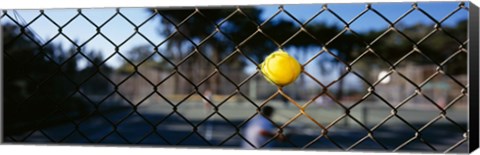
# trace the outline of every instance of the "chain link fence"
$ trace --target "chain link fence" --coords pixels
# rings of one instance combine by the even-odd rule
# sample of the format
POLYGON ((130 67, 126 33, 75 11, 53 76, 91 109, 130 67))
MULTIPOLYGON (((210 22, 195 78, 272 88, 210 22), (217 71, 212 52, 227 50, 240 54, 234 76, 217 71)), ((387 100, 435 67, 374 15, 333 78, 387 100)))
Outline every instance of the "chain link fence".
MULTIPOLYGON (((97 22, 93 15, 84 13, 87 9, 78 9, 72 17, 65 18, 61 22, 40 9, 31 20, 24 21, 15 10, 3 10, 0 17, 3 29, 4 97, 4 143, 54 143, 184 145, 235 147, 244 142, 256 148, 264 148, 281 137, 287 137, 279 146, 288 148, 356 150, 361 149, 375 149, 391 151, 404 151, 467 152, 469 137, 466 112, 468 91, 467 68, 468 43, 466 26, 445 26, 444 22, 453 16, 467 12, 469 8, 464 2, 459 2, 454 10, 440 19, 433 16, 416 3, 394 21, 376 8, 375 4, 367 4, 359 14, 348 20, 325 4, 318 8, 315 14, 305 20, 299 18, 285 6, 280 5, 272 15, 262 21, 253 7, 199 8, 171 9, 149 9, 150 16, 143 21, 131 18, 120 8, 102 22, 97 22), (265 55, 276 49, 287 49, 292 46, 317 46, 316 52, 300 61, 304 69, 300 78, 291 86, 279 89, 264 80, 258 68, 265 55), (258 147, 253 144, 245 137, 244 129, 250 121, 258 115, 264 115, 276 129, 274 135, 258 147), (331 74, 338 73, 334 80, 326 82, 318 77, 308 66, 316 65, 322 57, 326 57, 340 68, 331 74), (359 32, 352 27, 367 14, 381 19, 387 26, 373 33, 359 32), (105 32, 112 20, 121 20, 133 29, 133 33, 121 40, 105 32), (78 20, 83 20, 93 33, 87 40, 77 40, 69 35, 71 31, 84 31, 68 26, 78 20), (425 16, 431 24, 427 29, 408 27, 400 23, 413 14, 425 16), (123 49, 133 38, 141 38, 147 45, 147 54, 134 58, 141 50, 128 54, 123 49), (42 19, 54 27, 55 36, 45 39, 41 37, 31 27, 42 19), (89 43, 99 38, 108 46, 113 48, 112 52, 102 57, 88 51, 89 43), (151 22, 162 23, 164 39, 160 41, 151 38, 149 33, 141 30, 151 22), (314 21, 326 14, 333 16, 341 25, 321 27, 314 21), (346 77, 353 77, 363 86, 361 90, 348 95, 344 87, 350 87, 346 77), (275 107, 277 115, 271 118, 262 113, 262 108, 267 106, 275 107), (116 68, 107 64, 114 59, 120 59, 124 64, 116 68), (63 38, 69 49, 53 43, 57 38, 63 38), (305 81, 314 86, 316 91, 305 88, 305 81), (245 72, 242 67, 253 66, 252 72, 245 72), (433 40, 449 40, 440 45, 433 40), (86 64, 83 68, 77 63, 81 60, 86 64), (392 42, 397 43, 385 49, 392 42), (275 20, 282 15, 283 20, 275 20)), ((128 30, 118 29, 118 34, 128 30)))

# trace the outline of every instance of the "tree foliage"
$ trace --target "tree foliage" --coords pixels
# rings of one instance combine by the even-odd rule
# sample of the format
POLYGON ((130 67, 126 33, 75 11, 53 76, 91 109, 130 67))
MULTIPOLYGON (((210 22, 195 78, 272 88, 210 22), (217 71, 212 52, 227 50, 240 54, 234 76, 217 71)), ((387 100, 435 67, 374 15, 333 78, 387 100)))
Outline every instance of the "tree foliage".
MULTIPOLYGON (((27 29, 22 32, 20 27, 9 24, 2 25, 2 38, 5 42, 3 47, 5 51, 3 54, 4 58, 4 95, 4 122, 9 125, 5 130, 6 135, 27 130, 34 128, 43 120, 50 120, 46 122, 51 122, 66 121, 57 119, 60 116, 66 115, 71 118, 78 117, 85 115, 88 109, 88 103, 81 97, 75 95, 78 85, 97 72, 99 69, 106 74, 112 70, 107 67, 98 67, 102 58, 94 54, 86 52, 93 59, 93 63, 84 68, 79 68, 78 63, 79 57, 75 56, 76 48, 71 48, 67 50, 61 49, 62 45, 50 43, 44 46, 40 46, 40 41, 34 37, 33 33, 27 29)), ((95 90, 104 91, 106 83, 103 83, 92 77, 91 81, 98 81, 81 86, 87 89, 95 87, 95 90)))

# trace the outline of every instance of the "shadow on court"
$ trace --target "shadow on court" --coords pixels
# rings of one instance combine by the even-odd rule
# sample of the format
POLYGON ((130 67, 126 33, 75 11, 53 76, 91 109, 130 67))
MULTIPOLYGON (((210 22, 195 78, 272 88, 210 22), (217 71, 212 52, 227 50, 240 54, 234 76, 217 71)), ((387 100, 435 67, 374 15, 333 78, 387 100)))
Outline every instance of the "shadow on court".
MULTIPOLYGON (((234 125, 238 126, 246 120, 236 119, 226 121, 222 119, 212 119, 202 122, 202 119, 185 119, 176 113, 162 114, 145 114, 139 115, 131 110, 127 109, 106 114, 94 116, 82 121, 76 121, 78 128, 72 123, 67 123, 11 136, 5 136, 4 142, 11 143, 24 140, 23 144, 27 143, 36 144, 45 144, 55 140, 65 144, 88 144, 93 143, 105 145, 117 145, 134 144, 142 146, 167 146, 184 147, 199 146, 206 147, 239 148, 243 140, 238 134, 234 125), (151 126, 157 124, 156 128, 151 126)), ((309 150, 344 150, 344 149, 377 151, 386 149, 388 151, 394 150, 405 142, 411 140, 408 144, 403 146, 399 151, 424 151, 431 152, 434 148, 441 153, 463 139, 462 129, 451 124, 441 123, 435 123, 428 127, 415 139, 415 131, 407 125, 383 125, 373 132, 374 141, 368 137, 368 132, 361 128, 351 128, 338 124, 325 136, 319 137, 321 130, 317 133, 305 132, 301 129, 292 129, 288 134, 288 140, 284 142, 271 141, 277 149, 298 149, 304 147, 309 150), (356 146, 349 149, 352 145, 356 146)), ((465 152, 468 148, 468 141, 458 147, 452 152, 465 152)), ((411 124, 416 127, 425 124, 411 124)), ((239 128, 241 134, 244 128, 239 128)), ((459 125, 466 127, 465 123, 459 125)))

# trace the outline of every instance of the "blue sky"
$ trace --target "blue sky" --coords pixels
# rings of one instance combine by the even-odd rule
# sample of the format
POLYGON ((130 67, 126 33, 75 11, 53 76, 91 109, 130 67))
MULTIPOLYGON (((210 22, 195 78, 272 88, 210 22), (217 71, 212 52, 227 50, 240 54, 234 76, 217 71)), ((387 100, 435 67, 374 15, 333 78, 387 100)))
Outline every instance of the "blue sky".
MULTIPOLYGON (((123 41, 134 33, 134 27, 120 16, 117 16, 100 30, 101 32, 110 38, 115 44, 120 45, 123 41)), ((96 33, 95 27, 83 18, 77 18, 65 27, 63 32, 72 39, 80 43, 84 42, 96 33)), ((372 30, 384 29, 388 26, 386 22, 374 13, 369 11, 357 20, 350 26, 353 31, 360 32, 364 32, 372 30)), ((442 19, 458 7, 458 2, 424 2, 417 5, 427 12, 437 20, 442 19)), ((411 8, 412 3, 373 3, 372 7, 383 14, 386 18, 392 21, 397 19, 411 8)), ((310 5, 300 4, 298 5, 285 5, 284 9, 296 17, 303 23, 323 8, 321 4, 317 5, 310 5)), ((328 7, 348 22, 365 9, 366 4, 329 4, 328 7)), ((58 28, 44 17, 41 17, 28 27, 34 31, 45 41, 52 37, 58 33, 58 28)), ((97 25, 101 25, 109 18, 115 14, 115 9, 111 8, 97 9, 83 9, 82 12, 97 25)), ((159 35, 159 18, 154 18, 143 25, 139 30, 143 34, 156 44, 164 40, 164 37, 159 35)), ((76 9, 50 9, 45 11, 46 16, 47 15, 59 25, 63 25, 78 13, 76 9)), ((98 51, 105 57, 114 52, 114 46, 110 44, 107 40, 98 35, 85 46, 87 49, 98 51)), ((136 25, 139 25, 152 15, 143 8, 121 8, 120 11, 136 25)), ((400 23, 406 25, 413 25, 418 23, 429 24, 433 26, 433 22, 426 16, 418 11, 414 11, 403 19, 400 23)), ((138 34, 131 39, 120 47, 120 52, 124 53, 133 47, 149 43, 138 34)), ((340 26, 344 26, 337 18, 330 13, 324 12, 311 22, 323 22, 340 26)), ((19 20, 22 19, 28 23, 41 13, 37 10, 17 10, 19 17, 15 17, 19 20)), ((454 25, 457 21, 468 18, 468 11, 462 10, 445 21, 443 25, 454 25)), ((263 5, 259 6, 263 11, 262 18, 265 19, 273 15, 278 9, 279 5, 263 5)), ((114 67, 118 66, 123 62, 118 55, 106 63, 114 67)), ((64 37, 60 36, 53 41, 55 43, 63 43, 64 48, 70 47, 69 42, 64 37)), ((334 79, 339 76, 335 74, 328 76, 322 76, 326 83, 334 79)), ((292 20, 284 12, 273 19, 282 19, 292 20)), ((297 57, 300 62, 304 62, 316 52, 313 48, 307 58, 297 57)), ((319 74, 312 64, 309 68, 315 74, 319 74)), ((8 18, 3 18, 0 23, 11 22, 8 18)), ((251 72, 255 68, 251 66, 246 70, 251 72)), ((292 53, 301 52, 294 49, 290 49, 292 53)), ((13 16, 13 12, 9 9, 8 13, 13 16)), ((81 63, 85 66, 85 61, 81 63)))
MULTIPOLYGON (((388 19, 393 22, 401 16, 411 8, 411 3, 373 3, 372 7, 381 13, 388 19)), ((372 12, 370 10, 352 24, 352 29, 360 32, 383 28, 389 24, 372 12)), ((419 7, 427 12, 437 20, 441 20, 442 19, 458 7, 458 2, 448 2, 435 3, 418 3, 419 7)), ((367 4, 328 4, 327 7, 348 22, 363 11, 365 10, 367 4)), ((307 20, 319 11, 322 7, 322 5, 287 5, 283 8, 299 19, 303 22, 307 20)), ((424 15, 418 11, 414 11, 405 18, 401 20, 403 24, 410 25, 418 23, 431 24, 432 22, 424 15)), ((324 12, 313 21, 320 21, 343 26, 338 18, 327 12, 324 12)), ((443 23, 446 25, 454 25, 458 20, 467 18, 467 11, 463 10, 450 18, 443 23)), ((277 10, 279 6, 266 6, 264 9, 264 13, 263 17, 266 18, 274 14, 277 10)), ((280 18, 291 18, 282 13, 280 18)))

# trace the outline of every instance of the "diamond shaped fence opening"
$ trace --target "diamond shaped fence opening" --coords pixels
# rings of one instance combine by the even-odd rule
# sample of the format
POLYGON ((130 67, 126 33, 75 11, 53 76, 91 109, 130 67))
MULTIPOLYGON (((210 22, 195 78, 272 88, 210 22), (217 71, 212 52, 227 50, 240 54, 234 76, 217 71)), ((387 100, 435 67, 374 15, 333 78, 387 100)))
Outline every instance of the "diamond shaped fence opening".
POLYGON ((366 150, 444 152, 467 152, 469 148, 468 107, 469 84, 467 70, 468 52, 479 52, 467 50, 468 40, 467 28, 470 3, 460 2, 434 2, 430 3, 324 4, 234 7, 216 8, 144 8, 35 10, 3 10, 0 15, 2 33, 3 91, 4 143, 72 143, 133 144, 252 148, 273 148, 343 150, 366 150), (260 71, 260 65, 266 56, 278 49, 284 49, 302 64, 302 73, 295 82, 285 87, 277 87, 266 80, 260 71), (449 9, 436 12, 431 9, 439 6, 449 9), (267 108, 274 109, 271 115, 267 108))

